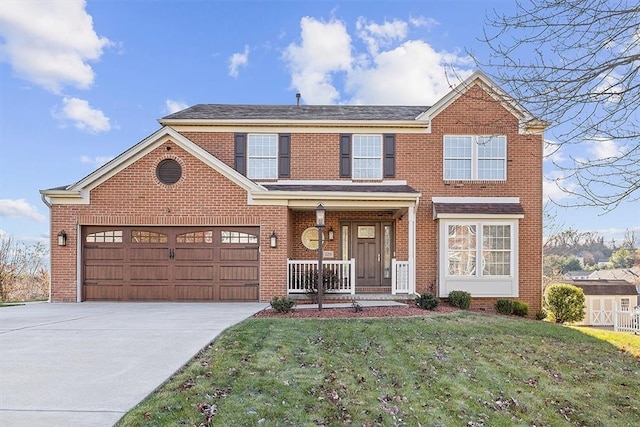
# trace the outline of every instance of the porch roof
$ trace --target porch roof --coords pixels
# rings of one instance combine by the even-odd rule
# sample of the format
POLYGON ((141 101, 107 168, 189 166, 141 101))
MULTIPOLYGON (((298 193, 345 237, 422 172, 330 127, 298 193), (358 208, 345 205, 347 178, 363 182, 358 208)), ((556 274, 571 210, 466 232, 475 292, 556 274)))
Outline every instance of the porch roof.
POLYGON ((524 209, 520 203, 440 203, 434 202, 433 206, 434 210, 434 217, 438 217, 443 214, 469 214, 492 215, 524 215, 524 209))
POLYGON ((376 193, 409 193, 417 195, 420 193, 408 185, 387 185, 383 184, 379 185, 357 185, 359 184, 347 185, 315 184, 264 184, 262 185, 270 191, 313 192, 325 192, 376 193))

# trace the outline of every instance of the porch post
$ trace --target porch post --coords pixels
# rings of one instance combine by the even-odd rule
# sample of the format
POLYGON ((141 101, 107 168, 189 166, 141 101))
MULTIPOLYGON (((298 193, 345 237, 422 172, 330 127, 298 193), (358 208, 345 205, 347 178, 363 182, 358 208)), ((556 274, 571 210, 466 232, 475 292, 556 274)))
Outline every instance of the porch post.
POLYGON ((416 272, 416 262, 415 264, 416 256, 416 217, 415 206, 409 206, 408 209, 408 248, 408 289, 409 293, 416 293, 416 287, 415 278, 416 272))

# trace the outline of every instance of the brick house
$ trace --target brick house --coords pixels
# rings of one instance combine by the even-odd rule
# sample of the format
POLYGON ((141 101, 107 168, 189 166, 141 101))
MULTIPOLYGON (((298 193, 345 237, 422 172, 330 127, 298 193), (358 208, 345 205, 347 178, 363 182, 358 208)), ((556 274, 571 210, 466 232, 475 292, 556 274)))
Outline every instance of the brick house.
POLYGON ((471 292, 475 306, 491 306, 497 298, 512 298, 527 302, 534 314, 541 304, 542 248, 542 168, 544 123, 533 116, 481 72, 475 73, 432 106, 197 105, 158 120, 162 128, 75 184, 40 191, 51 210, 51 301, 124 300, 158 300, 269 301, 273 296, 304 293, 316 271, 318 233, 315 224, 315 209, 320 202, 326 208, 323 253, 328 292, 358 297, 374 293, 402 296, 429 291, 445 298, 452 289, 471 292))

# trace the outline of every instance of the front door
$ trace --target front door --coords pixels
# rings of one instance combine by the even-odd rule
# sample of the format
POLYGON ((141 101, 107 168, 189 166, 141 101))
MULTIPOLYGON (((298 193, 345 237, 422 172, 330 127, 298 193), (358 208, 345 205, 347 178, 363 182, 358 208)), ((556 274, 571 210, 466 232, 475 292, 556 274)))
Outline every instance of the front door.
POLYGON ((391 286, 391 261, 393 248, 392 223, 388 222, 379 222, 369 221, 343 223, 343 227, 348 227, 349 231, 348 235, 351 242, 343 247, 348 247, 355 261, 356 277, 356 286, 361 287, 386 286, 391 286))

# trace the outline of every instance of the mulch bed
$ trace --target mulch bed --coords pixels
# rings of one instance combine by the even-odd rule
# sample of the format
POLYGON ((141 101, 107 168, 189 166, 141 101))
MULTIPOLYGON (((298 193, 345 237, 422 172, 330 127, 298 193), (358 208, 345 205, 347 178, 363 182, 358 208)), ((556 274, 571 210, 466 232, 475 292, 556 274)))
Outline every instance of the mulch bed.
POLYGON ((261 311, 255 314, 254 317, 263 318, 373 318, 396 317, 405 317, 426 316, 436 314, 448 313, 458 311, 459 309, 442 303, 434 310, 425 310, 413 305, 401 306, 383 306, 375 307, 363 306, 361 311, 356 312, 354 308, 324 308, 320 310, 312 308, 296 309, 288 313, 280 313, 270 308, 261 311))

